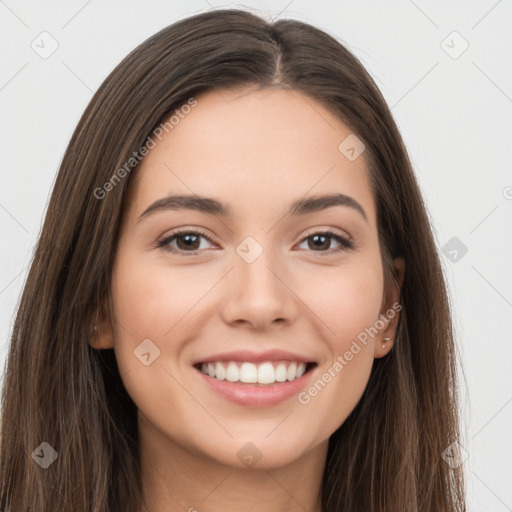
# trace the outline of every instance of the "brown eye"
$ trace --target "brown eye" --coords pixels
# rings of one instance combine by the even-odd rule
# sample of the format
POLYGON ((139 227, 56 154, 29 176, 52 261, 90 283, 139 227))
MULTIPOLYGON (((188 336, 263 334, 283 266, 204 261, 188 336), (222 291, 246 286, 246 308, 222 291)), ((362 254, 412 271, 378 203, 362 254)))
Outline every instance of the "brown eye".
POLYGON ((353 249, 354 245, 351 241, 332 231, 322 231, 324 232, 319 232, 309 235, 301 241, 301 244, 307 241, 308 245, 307 249, 316 252, 326 252, 330 253, 342 250, 348 250, 353 249), (330 251, 333 238, 340 246, 330 251))
POLYGON ((181 250, 186 250, 188 249, 195 250, 199 249, 200 243, 200 236, 190 233, 188 234, 181 234, 174 237, 176 239, 178 248, 181 250))
POLYGON ((158 243, 158 247, 170 252, 185 253, 195 254, 195 253, 200 250, 205 248, 201 246, 201 239, 206 239, 209 243, 213 243, 209 236, 202 232, 191 230, 181 230, 166 237, 158 243), (175 241, 177 245, 172 245, 175 241))

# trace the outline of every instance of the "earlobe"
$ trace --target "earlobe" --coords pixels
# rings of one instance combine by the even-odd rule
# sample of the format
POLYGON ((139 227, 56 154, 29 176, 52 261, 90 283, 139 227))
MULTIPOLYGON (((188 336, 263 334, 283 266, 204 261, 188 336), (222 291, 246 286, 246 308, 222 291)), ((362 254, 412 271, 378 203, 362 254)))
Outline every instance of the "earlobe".
POLYGON ((375 344, 375 349, 374 358, 379 358, 383 357, 389 353, 393 347, 393 338, 387 337, 381 337, 380 339, 376 339, 375 344))
POLYGON ((397 327, 400 314, 402 307, 399 301, 405 274, 405 260, 402 256, 394 259, 393 268, 393 289, 389 295, 388 300, 384 306, 384 311, 381 311, 380 316, 385 323, 385 325, 375 340, 374 353, 374 358, 379 358, 383 357, 389 353, 393 347, 396 336, 397 327))

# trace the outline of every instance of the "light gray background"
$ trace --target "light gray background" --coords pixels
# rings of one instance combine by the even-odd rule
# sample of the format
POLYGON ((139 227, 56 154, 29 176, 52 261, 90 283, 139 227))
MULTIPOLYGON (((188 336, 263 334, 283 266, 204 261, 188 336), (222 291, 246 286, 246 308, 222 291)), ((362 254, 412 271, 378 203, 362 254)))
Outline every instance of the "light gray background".
POLYGON ((348 2, 289 0, 240 4, 205 1, 124 1, 74 0, 65 2, 0 0, 0 186, 0 227, 2 263, 0 267, 0 356, 4 362, 14 313, 58 167, 73 130, 92 95, 110 71, 133 48, 166 25, 190 15, 214 8, 241 7, 261 12, 267 17, 294 18, 311 23, 339 38, 362 60, 387 99, 409 150, 432 219, 442 256, 449 284, 465 381, 461 379, 468 486, 470 511, 512 511, 512 389, 510 321, 512 317, 512 77, 512 0, 431 2, 416 0, 348 2), (46 60, 30 47, 50 49, 53 37, 59 46, 46 60))

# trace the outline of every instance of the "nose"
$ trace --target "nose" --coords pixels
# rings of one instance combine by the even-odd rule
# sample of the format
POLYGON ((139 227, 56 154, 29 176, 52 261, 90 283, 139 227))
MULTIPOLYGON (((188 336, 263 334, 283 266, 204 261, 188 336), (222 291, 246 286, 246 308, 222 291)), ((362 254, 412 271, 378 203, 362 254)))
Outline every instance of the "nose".
POLYGON ((234 258, 234 269, 230 272, 225 284, 226 288, 221 313, 224 321, 231 325, 247 325, 256 330, 263 330, 275 326, 292 324, 298 313, 298 298, 293 289, 292 279, 275 258, 270 258, 270 251, 264 251, 254 262, 249 263, 235 253, 234 258))

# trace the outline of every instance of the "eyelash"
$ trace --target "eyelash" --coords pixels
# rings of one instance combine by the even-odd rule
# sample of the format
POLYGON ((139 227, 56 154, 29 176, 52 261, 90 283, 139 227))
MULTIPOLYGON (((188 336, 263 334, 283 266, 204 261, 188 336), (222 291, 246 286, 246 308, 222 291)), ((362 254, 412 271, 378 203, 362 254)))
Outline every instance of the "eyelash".
MULTIPOLYGON (((315 255, 322 256, 337 253, 341 251, 352 251, 356 246, 355 242, 344 237, 329 229, 325 230, 312 232, 303 238, 300 242, 300 244, 315 235, 327 235, 333 238, 340 243, 340 247, 333 250, 321 251, 310 251, 318 254, 315 255)), ((169 247, 170 242, 181 235, 186 234, 199 235, 205 238, 211 243, 215 243, 207 234, 199 230, 182 229, 177 231, 166 237, 158 242, 157 247, 162 249, 165 251, 180 254, 184 256, 195 255, 201 251, 185 251, 169 247)))

